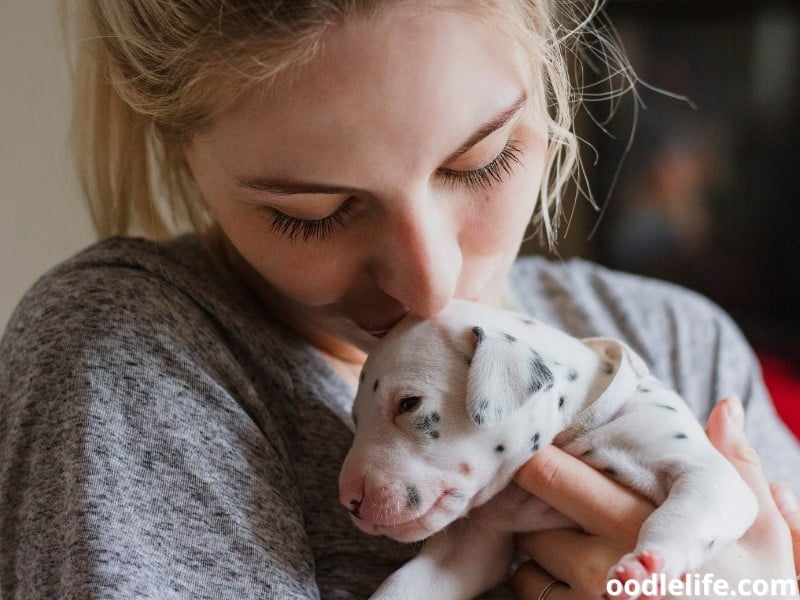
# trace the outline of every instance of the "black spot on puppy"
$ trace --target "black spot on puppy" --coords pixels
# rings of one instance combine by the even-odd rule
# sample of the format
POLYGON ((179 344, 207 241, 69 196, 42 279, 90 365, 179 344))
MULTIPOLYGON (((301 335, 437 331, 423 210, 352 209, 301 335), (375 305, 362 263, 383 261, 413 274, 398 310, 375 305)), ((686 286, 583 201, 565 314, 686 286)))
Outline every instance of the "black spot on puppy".
POLYGON ((501 444, 500 444, 495 447, 495 451, 498 453, 502 453, 505 451, 505 447, 501 444))
POLYGON ((476 326, 472 328, 472 332, 475 338, 477 343, 480 344, 485 338, 485 334, 484 330, 480 327, 476 326))
POLYGON ((472 415, 472 419, 476 424, 481 425, 485 420, 485 415, 489 408, 489 401, 483 397, 477 404, 477 409, 472 415))
POLYGON ((512 343, 517 341, 517 338, 509 334, 505 333, 504 336, 504 337, 507 341, 512 343))
POLYGON ((676 408, 670 405, 662 404, 656 404, 657 407, 668 410, 673 412, 677 412, 676 408))
POLYGON ((613 364, 609 362, 605 362, 602 367, 604 374, 608 375, 612 375, 614 371, 614 366, 613 364))
POLYGON ((711 551, 715 544, 715 540, 713 539, 706 544, 704 548, 706 552, 707 552, 711 551))
POLYGON ((568 381, 573 382, 578 379, 578 373, 577 371, 573 369, 569 369, 567 376, 568 381))
POLYGON ((520 319, 522 323, 529 326, 534 324, 534 322, 532 319, 525 317, 524 317, 520 319))
POLYGON ((406 487, 406 494, 407 508, 415 510, 419 508, 421 504, 421 498, 419 490, 416 486, 412 485, 406 487))
POLYGON ((545 364, 542 358, 536 352, 532 352, 530 361, 531 379, 528 390, 528 394, 533 394, 541 390, 549 390, 554 384, 555 380, 552 372, 545 364))
POLYGON ((566 401, 566 397, 564 396, 560 396, 559 398, 558 407, 563 410, 566 401))
POLYGON ((675 439, 687 439, 688 436, 684 433, 677 433, 672 436, 674 440, 675 439))
POLYGON ((432 439, 438 439, 440 436, 440 432, 435 427, 440 421, 440 415, 436 412, 429 413, 417 416, 413 421, 413 425, 419 432, 428 436, 432 439))
POLYGON ((414 420, 413 425, 416 429, 420 431, 425 432, 429 430, 431 426, 428 415, 420 415, 414 420))
POLYGON ((651 391, 651 389, 641 384, 640 383, 637 387, 637 391, 641 392, 642 393, 650 393, 651 391))
POLYGON ((532 436, 531 441, 531 449, 534 451, 538 451, 540 446, 540 434, 537 432, 532 436))

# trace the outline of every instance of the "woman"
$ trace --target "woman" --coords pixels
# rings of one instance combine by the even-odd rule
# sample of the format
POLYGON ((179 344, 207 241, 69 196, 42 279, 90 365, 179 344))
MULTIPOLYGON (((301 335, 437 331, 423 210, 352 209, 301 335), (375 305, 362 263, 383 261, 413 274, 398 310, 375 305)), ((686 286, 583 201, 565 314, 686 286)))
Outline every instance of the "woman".
MULTIPOLYGON (((747 405, 751 429, 771 475, 798 473, 798 449, 774 417, 744 341, 729 320, 706 301, 671 287, 605 271, 589 263, 549 264, 540 259, 513 262, 530 219, 552 236, 558 200, 576 160, 565 55, 586 31, 581 14, 565 30, 557 5, 546 2, 291 2, 138 0, 86 2, 87 31, 80 50, 77 118, 82 174, 101 237, 143 229, 158 238, 174 230, 169 221, 191 222, 197 234, 163 243, 112 236, 47 274, 27 295, 10 323, 0 351, 2 408, 2 582, 0 592, 18 597, 364 598, 415 549, 357 533, 338 505, 335 478, 350 442, 349 405, 366 350, 408 311, 433 317, 454 297, 525 310, 581 336, 600 333, 624 338, 647 358, 656 374, 677 387, 703 418, 723 394, 740 393, 747 405)), ((589 569, 558 569, 536 556, 553 577, 527 566, 516 579, 518 597, 598 597, 605 591, 589 569)), ((767 494, 761 498, 774 533, 760 535, 757 546, 783 576, 794 572, 788 529, 767 494)), ((643 510, 628 492, 616 488, 600 506, 628 505, 624 520, 633 524, 643 510)), ((602 530, 592 537, 591 560, 601 563, 621 541, 602 530)), ((570 484, 554 506, 566 510, 582 501, 580 488, 570 484)), ((536 473, 554 473, 535 462, 520 475, 520 482, 538 492, 536 473)), ((561 465, 544 488, 559 486, 561 465)), ((610 485, 592 472, 593 485, 610 485)), ((505 588, 488 597, 511 597, 505 588)))

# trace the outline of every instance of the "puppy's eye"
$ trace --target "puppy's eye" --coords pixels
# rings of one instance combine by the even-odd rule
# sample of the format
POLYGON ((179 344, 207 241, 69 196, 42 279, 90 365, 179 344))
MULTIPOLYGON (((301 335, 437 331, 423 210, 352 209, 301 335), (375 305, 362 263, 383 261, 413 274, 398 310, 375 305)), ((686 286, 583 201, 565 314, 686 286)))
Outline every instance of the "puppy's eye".
POLYGON ((410 396, 402 399, 399 405, 399 413, 401 414, 412 411, 416 408, 422 398, 418 396, 410 396))

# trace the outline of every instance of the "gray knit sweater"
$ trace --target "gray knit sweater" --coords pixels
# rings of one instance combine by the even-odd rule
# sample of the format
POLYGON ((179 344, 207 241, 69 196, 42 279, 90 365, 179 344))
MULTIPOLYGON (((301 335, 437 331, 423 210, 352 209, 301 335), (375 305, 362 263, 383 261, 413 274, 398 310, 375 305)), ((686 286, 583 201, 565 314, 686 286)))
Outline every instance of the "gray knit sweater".
MULTIPOLYGON (((248 292, 220 273, 196 239, 187 237, 162 246, 144 240, 108 239, 47 273, 22 300, 0 344, 0 595, 3 599, 174 598, 201 600, 268 598, 365 598, 390 571, 410 557, 416 548, 359 533, 338 503, 337 473, 351 441, 348 416, 352 392, 315 350, 273 321, 248 292)), ((800 453, 792 437, 776 419, 745 341, 728 318, 706 300, 672 286, 614 273, 582 261, 554 264, 536 258, 519 260, 510 279, 519 308, 581 337, 600 335, 622 338, 644 357, 656 375, 677 388, 702 420, 721 396, 737 391, 747 402, 749 432, 770 476, 787 479, 800 489, 800 453)), ((509 598, 508 590, 498 590, 486 597, 509 598)))

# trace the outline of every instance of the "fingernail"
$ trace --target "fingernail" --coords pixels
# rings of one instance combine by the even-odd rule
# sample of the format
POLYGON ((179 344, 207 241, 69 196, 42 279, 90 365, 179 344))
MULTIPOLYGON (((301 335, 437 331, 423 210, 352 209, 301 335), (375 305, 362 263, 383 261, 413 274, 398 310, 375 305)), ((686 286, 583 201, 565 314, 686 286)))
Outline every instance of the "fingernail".
POLYGON ((794 513, 800 509, 800 505, 796 496, 786 483, 780 482, 775 482, 772 487, 774 499, 781 513, 786 514, 794 513))
POLYGON ((727 414, 732 428, 739 432, 744 431, 744 412, 741 399, 736 395, 727 396, 726 402, 727 414))

